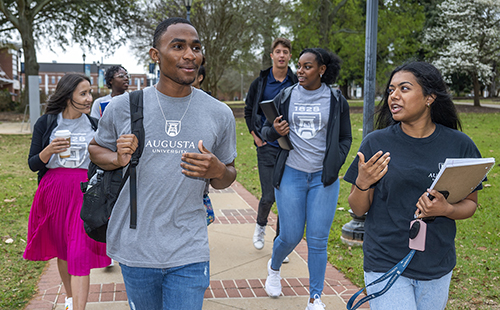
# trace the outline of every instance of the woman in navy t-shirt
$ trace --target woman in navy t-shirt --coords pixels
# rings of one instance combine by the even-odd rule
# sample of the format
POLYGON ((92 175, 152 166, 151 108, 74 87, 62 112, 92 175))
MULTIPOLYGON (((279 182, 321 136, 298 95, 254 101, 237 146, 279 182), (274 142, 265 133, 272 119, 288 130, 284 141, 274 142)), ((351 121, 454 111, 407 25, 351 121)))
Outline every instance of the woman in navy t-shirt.
MULTIPOLYGON (((379 109, 376 130, 365 137, 355 159, 343 179, 353 184, 348 201, 353 212, 359 216, 367 212, 363 250, 364 258, 365 284, 369 284, 393 267, 410 252, 408 239, 410 222, 415 218, 436 217, 434 221, 427 224, 426 251, 418 251, 402 275, 384 295, 370 300, 370 309, 445 309, 452 272, 456 262, 454 239, 456 232, 455 220, 471 217, 477 208, 477 192, 481 185, 463 200, 454 204, 449 204, 443 195, 434 190, 428 190, 446 158, 477 158, 482 157, 473 141, 459 130, 461 126, 456 110, 440 73, 434 66, 423 62, 412 62, 396 68, 392 73, 379 109), (434 200, 430 200, 426 193, 436 196, 434 200)), ((386 285, 385 281, 367 288, 368 295, 379 291, 386 285)))

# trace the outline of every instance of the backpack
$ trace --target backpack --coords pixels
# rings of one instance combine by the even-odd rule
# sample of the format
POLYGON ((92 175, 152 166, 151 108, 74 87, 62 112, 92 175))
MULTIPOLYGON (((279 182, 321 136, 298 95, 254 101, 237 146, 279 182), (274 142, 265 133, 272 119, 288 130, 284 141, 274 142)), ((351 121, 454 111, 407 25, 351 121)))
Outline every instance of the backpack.
POLYGON ((80 216, 84 223, 84 229, 89 237, 99 242, 106 243, 106 233, 109 219, 114 206, 119 195, 126 181, 130 176, 130 228, 135 230, 137 221, 137 197, 136 168, 143 150, 145 137, 143 122, 143 90, 130 92, 130 107, 131 131, 138 139, 139 143, 137 148, 132 157, 128 167, 119 168, 114 170, 107 170, 103 169, 91 162, 88 169, 88 182, 81 182, 81 189, 83 193, 83 203, 80 216))

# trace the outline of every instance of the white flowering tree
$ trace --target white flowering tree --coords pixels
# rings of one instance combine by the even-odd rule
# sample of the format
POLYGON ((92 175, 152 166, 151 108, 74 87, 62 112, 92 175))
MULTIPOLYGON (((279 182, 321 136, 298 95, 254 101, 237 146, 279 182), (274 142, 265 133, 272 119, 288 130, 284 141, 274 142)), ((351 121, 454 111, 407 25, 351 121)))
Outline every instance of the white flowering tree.
POLYGON ((464 73, 471 76, 474 89, 474 106, 480 106, 480 82, 489 85, 495 77, 494 64, 500 62, 500 0, 446 0, 437 6, 438 16, 436 25, 425 30, 424 41, 431 49, 431 54, 434 59, 433 63, 439 68, 445 77, 449 77, 452 73, 464 73))

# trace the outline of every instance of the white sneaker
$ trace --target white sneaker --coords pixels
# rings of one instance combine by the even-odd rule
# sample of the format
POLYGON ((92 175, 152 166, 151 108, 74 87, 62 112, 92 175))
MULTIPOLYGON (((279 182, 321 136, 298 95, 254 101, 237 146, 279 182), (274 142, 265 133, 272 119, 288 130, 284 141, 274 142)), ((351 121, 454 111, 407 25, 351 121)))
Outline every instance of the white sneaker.
POLYGON ((253 243, 255 248, 259 250, 261 250, 264 246, 265 239, 264 241, 264 239, 266 226, 261 226, 258 224, 256 224, 256 225, 253 237, 253 243))
POLYGON ((114 266, 114 262, 112 258, 111 261, 111 263, 106 267, 113 267, 114 266))
POLYGON ((283 263, 289 263, 290 260, 288 256, 286 256, 283 261, 283 263))
POLYGON ((270 258, 267 265, 268 275, 265 283, 265 287, 264 287, 267 294, 271 297, 276 298, 280 296, 282 288, 280 280, 281 280, 280 273, 280 271, 275 271, 271 269, 271 260, 270 258))
POLYGON ((73 310, 73 308, 72 297, 65 297, 65 308, 63 309, 68 310, 73 310))
POLYGON ((314 297, 315 299, 313 303, 309 303, 308 301, 308 304, 305 310, 325 310, 325 304, 323 303, 322 302, 319 295, 317 293, 314 297))

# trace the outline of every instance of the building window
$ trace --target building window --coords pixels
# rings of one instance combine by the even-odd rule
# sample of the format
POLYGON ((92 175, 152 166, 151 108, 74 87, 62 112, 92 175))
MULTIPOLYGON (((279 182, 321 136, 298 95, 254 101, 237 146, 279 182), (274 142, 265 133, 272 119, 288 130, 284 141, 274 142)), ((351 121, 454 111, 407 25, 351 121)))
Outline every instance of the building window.
POLYGON ((14 72, 17 76, 18 68, 18 61, 17 54, 14 54, 12 57, 12 68, 13 74, 14 72))
POLYGON ((94 79, 91 75, 90 80, 90 84, 93 85, 94 83, 94 79))
POLYGON ((51 77, 51 82, 52 84, 56 84, 56 77, 54 76, 51 77))
POLYGON ((141 85, 145 84, 144 83, 144 78, 141 78, 140 81, 141 85))
POLYGON ((39 84, 42 84, 42 76, 39 76, 39 84))
POLYGON ((60 76, 58 76, 58 83, 60 81, 62 77, 60 76))

